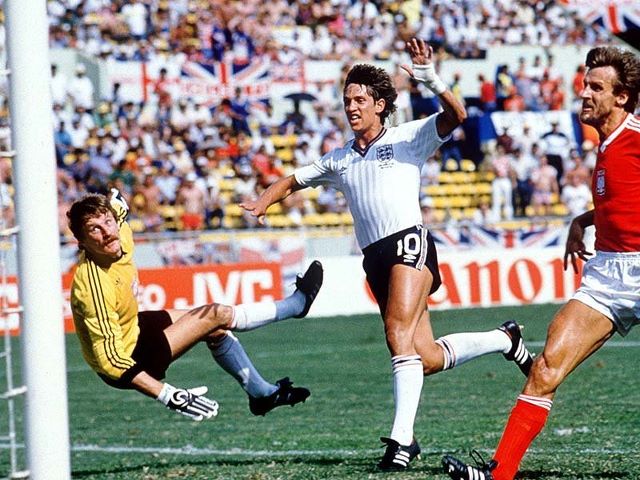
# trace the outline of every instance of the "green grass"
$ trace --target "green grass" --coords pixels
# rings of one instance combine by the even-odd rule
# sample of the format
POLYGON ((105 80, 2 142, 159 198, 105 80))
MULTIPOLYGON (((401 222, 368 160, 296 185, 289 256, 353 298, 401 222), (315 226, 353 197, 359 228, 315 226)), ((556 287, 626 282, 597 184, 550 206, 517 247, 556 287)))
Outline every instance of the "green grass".
MULTIPOLYGON (((276 409, 265 417, 255 418, 248 410, 246 394, 211 359, 206 348, 199 345, 171 367, 167 380, 177 386, 207 385, 222 407, 217 419, 197 424, 134 392, 123 392, 105 386, 83 363, 75 337, 67 338, 69 409, 73 478, 86 480, 229 479, 255 480, 446 479, 441 472, 440 457, 449 451, 467 458, 468 449, 477 448, 489 459, 500 436, 504 423, 524 380, 515 366, 498 355, 484 357, 461 367, 426 379, 415 431, 425 454, 406 473, 384 474, 374 468, 383 451, 377 437, 389 434, 393 411, 390 364, 379 319, 376 315, 286 322, 238 336, 263 375, 273 381, 288 374, 296 384, 309 387, 313 394, 305 404, 276 409)), ((623 340, 618 336, 571 375, 560 390, 547 425, 522 463, 521 479, 640 479, 638 444, 640 395, 637 368, 639 334, 635 331, 623 340)), ((548 322, 557 306, 543 306, 465 310, 433 313, 433 325, 436 336, 451 332, 488 329, 513 316, 525 324, 524 339, 535 343, 532 349, 539 353, 548 322)), ((8 472, 8 451, 0 449, 0 476, 8 472)), ((6 424, 6 412, 0 411, 0 428, 6 424)))

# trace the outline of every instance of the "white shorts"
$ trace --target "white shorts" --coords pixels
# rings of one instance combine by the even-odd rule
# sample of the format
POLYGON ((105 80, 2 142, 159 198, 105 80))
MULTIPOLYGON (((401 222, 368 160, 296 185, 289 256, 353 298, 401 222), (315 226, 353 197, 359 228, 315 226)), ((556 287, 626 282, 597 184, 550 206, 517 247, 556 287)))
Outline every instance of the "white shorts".
POLYGON ((605 252, 598 251, 594 257, 588 260, 584 266, 581 283, 573 298, 605 315, 614 323, 618 332, 624 337, 634 325, 640 323, 640 253, 633 252, 629 253, 605 252))

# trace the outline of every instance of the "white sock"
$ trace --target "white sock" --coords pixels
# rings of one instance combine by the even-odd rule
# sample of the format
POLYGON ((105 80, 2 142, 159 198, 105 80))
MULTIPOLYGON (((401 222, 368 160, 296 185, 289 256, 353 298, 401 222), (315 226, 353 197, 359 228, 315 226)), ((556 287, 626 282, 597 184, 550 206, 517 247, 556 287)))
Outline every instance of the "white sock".
POLYGON ((229 331, 225 336, 207 344, 216 363, 237 380, 243 389, 252 397, 262 397, 270 395, 277 390, 276 386, 266 381, 255 368, 238 339, 229 331))
POLYGON ((509 337, 501 330, 495 329, 487 332, 469 332, 452 334, 441 337, 435 341, 442 347, 444 354, 444 365, 443 370, 449 369, 462 364, 477 357, 487 354, 500 352, 506 353, 510 350, 512 345, 509 337))
POLYGON ((231 329, 235 331, 247 331, 252 330, 273 322, 279 320, 276 316, 276 306, 275 302, 257 302, 259 303, 241 304, 233 307, 234 315, 231 329))
POLYGON ((413 429, 416 415, 420 399, 424 376, 422 363, 419 355, 399 355, 392 358, 394 389, 395 413, 393 425, 390 437, 398 442, 402 445, 410 445, 413 440, 413 429))
POLYGON ((287 319, 295 316, 301 314, 305 306, 306 300, 305 294, 296 289, 291 295, 282 300, 275 302, 276 308, 276 319, 279 320, 287 319))

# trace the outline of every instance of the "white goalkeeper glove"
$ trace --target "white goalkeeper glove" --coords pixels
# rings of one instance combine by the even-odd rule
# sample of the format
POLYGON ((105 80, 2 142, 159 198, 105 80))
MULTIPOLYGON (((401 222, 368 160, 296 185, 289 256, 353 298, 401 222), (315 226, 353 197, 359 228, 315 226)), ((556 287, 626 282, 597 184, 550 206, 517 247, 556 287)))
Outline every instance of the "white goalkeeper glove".
POLYGON ((168 408, 178 412, 196 421, 200 421, 217 416, 219 406, 217 402, 204 396, 208 390, 206 386, 197 387, 189 389, 182 389, 174 387, 167 383, 165 383, 157 399, 168 408))
POLYGON ((446 91, 447 87, 437 74, 433 62, 428 64, 412 65, 413 75, 414 79, 423 83, 435 94, 439 95, 446 91))
POLYGON ((127 212, 129 212, 129 207, 124 197, 119 190, 115 188, 111 188, 111 195, 110 200, 112 204, 117 204, 127 212))

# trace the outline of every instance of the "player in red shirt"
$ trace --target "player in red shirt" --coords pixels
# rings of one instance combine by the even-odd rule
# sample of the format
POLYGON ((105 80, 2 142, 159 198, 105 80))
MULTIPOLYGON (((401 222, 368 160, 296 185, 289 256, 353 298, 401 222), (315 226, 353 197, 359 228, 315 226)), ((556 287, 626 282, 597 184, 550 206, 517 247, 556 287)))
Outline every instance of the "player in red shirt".
POLYGON ((543 352, 534 362, 522 393, 517 399, 493 458, 488 464, 482 462, 474 468, 449 455, 442 457, 445 470, 453 480, 513 480, 525 453, 546 422, 557 389, 567 376, 587 358, 598 350, 615 332, 625 336, 633 325, 640 323, 640 213, 638 203, 640 196, 640 118, 633 116, 640 90, 640 58, 631 52, 615 47, 598 47, 589 51, 586 58, 587 69, 581 94, 580 121, 597 129, 600 140, 598 156, 592 179, 593 209, 575 218, 570 224, 565 253, 565 269, 570 259, 577 274, 579 258, 585 261, 581 284, 574 297, 557 312, 550 324, 543 352), (583 238, 585 229, 593 224, 596 228, 595 256, 586 250, 583 238))

